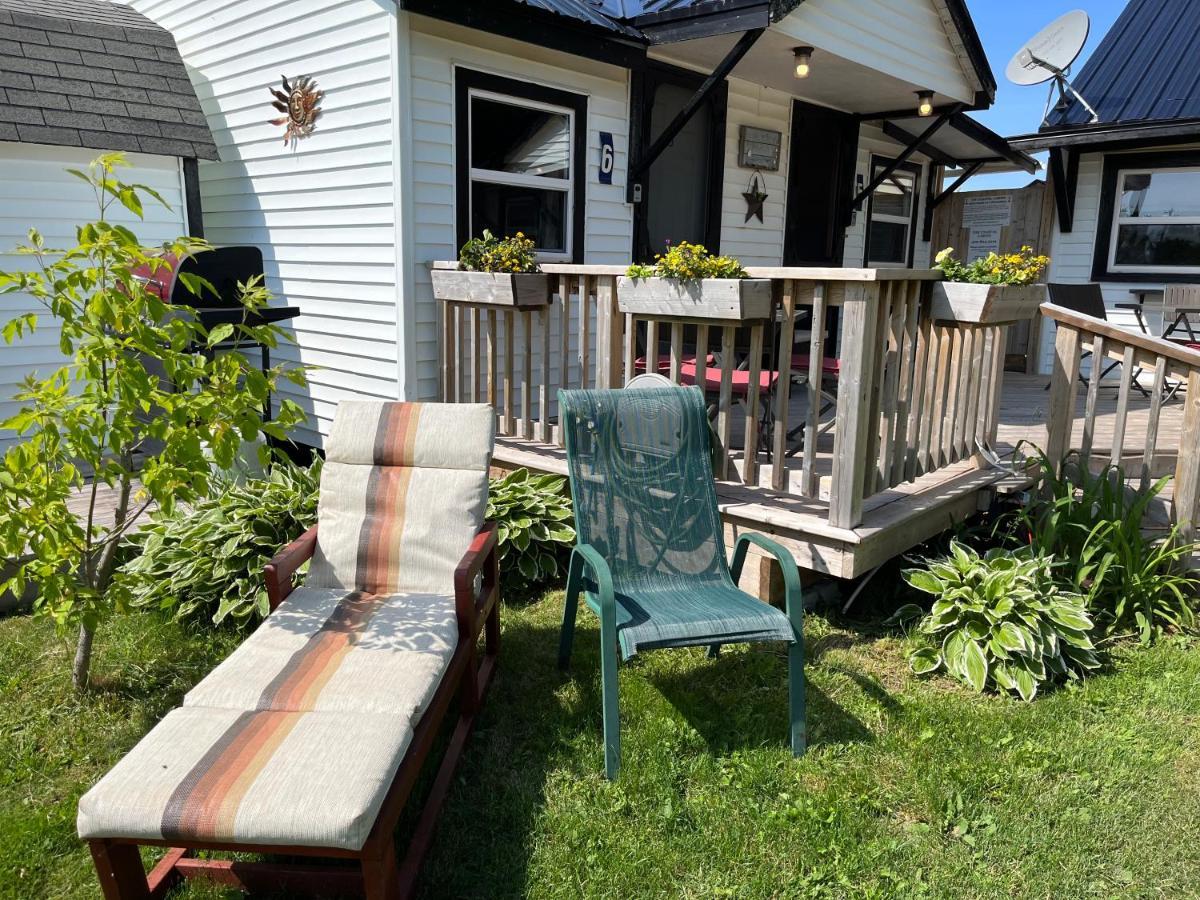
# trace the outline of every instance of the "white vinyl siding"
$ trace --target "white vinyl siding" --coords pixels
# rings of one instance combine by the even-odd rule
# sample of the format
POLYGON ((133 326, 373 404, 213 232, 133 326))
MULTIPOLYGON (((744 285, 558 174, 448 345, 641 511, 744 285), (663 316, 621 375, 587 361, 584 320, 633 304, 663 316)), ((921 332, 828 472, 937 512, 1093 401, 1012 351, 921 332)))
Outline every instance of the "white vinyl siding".
POLYGON ((729 83, 721 231, 721 253, 739 258, 744 265, 774 266, 782 264, 788 168, 790 157, 790 130, 791 96, 779 91, 731 78, 729 83), (760 182, 768 197, 764 204, 764 221, 760 223, 756 217, 746 222, 746 202, 743 196, 755 170, 739 167, 739 141, 742 124, 782 132, 779 171, 761 173, 760 182))
MULTIPOLYGON (((1080 156, 1072 232, 1065 234, 1060 232, 1056 218, 1049 253, 1051 264, 1045 281, 1061 283, 1091 283, 1093 256, 1100 215, 1111 216, 1112 210, 1100 210, 1100 199, 1105 153, 1085 153, 1080 156)), ((1131 289, 1161 290, 1165 285, 1149 276, 1128 282, 1100 282, 1110 322, 1130 331, 1139 331, 1133 311, 1115 308, 1117 304, 1136 302, 1131 289)), ((1048 373, 1052 368, 1055 331, 1054 327, 1042 327, 1039 354, 1039 372, 1048 373)), ((1146 323, 1154 334, 1161 329, 1161 308, 1156 302, 1146 302, 1146 323)), ((1200 144, 1161 148, 1173 152, 1200 148, 1200 144)), ((1136 153, 1153 152, 1154 148, 1137 148, 1136 153)))
POLYGON ((575 57, 469 31, 451 28, 428 19, 412 16, 409 65, 412 81, 413 192, 414 196, 416 347, 419 397, 430 400, 438 395, 437 305, 432 296, 428 267, 431 261, 457 258, 454 66, 459 66, 587 96, 586 151, 583 161, 586 187, 584 262, 594 264, 628 264, 632 241, 632 208, 624 202, 628 139, 628 78, 626 70, 598 66, 575 57), (616 150, 612 185, 598 183, 600 155, 599 132, 611 132, 616 150))
POLYGON ((276 357, 321 367, 310 374, 310 387, 287 389, 310 415, 310 426, 296 434, 300 441, 319 444, 340 399, 354 395, 393 400, 401 396, 396 255, 396 219, 392 104, 396 81, 392 48, 397 15, 388 5, 368 0, 203 0, 130 0, 130 4, 174 34, 220 151, 221 162, 199 164, 206 236, 216 245, 251 244, 263 249, 268 285, 280 304, 298 306, 301 315, 283 325, 294 333, 297 347, 277 350, 276 357), (280 76, 312 75, 326 95, 315 134, 291 147, 283 146, 283 127, 267 124, 274 116, 268 86, 279 86, 280 76))
MULTIPOLYGON (((90 187, 66 171, 67 167, 84 170, 101 151, 76 148, 0 142, 0 270, 15 271, 34 267, 34 259, 11 252, 20 244, 26 244, 28 229, 37 227, 49 248, 74 247, 76 226, 98 219, 98 204, 90 187)), ((66 362, 59 350, 59 331, 49 313, 28 295, 0 295, 0 325, 22 312, 37 312, 40 318, 37 332, 8 346, 0 340, 0 421, 14 414, 19 406, 12 398, 27 375, 47 376, 66 362)), ((183 235, 186 231, 180 164, 177 158, 128 154, 127 159, 133 166, 120 171, 122 180, 144 184, 159 192, 171 208, 167 209, 148 197, 141 221, 116 203, 109 209, 107 219, 129 226, 144 244, 157 244, 183 235)), ((14 435, 0 431, 0 454, 8 446, 14 435)))

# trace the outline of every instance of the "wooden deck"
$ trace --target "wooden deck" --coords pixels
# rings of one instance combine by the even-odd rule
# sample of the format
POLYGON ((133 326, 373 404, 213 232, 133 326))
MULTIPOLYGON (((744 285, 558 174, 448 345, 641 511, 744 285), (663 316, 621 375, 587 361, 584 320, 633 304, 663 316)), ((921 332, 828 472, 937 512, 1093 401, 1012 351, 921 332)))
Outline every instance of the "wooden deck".
MULTIPOLYGON (((788 546, 802 568, 842 578, 854 578, 990 505, 996 494, 1021 489, 1027 482, 970 458, 865 499, 863 523, 851 529, 836 528, 828 522, 828 501, 741 483, 718 482, 718 501, 731 536, 741 529, 767 532, 788 546)), ((1008 372, 1001 396, 997 451, 1006 456, 1022 441, 1045 447, 1049 406, 1048 377, 1008 372)), ((495 464, 502 468, 524 467, 541 472, 567 474, 565 452, 558 446, 503 436, 497 440, 495 464)), ((1159 413, 1156 474, 1167 474, 1173 467, 1182 428, 1184 404, 1181 398, 1164 405, 1159 413)), ((1124 436, 1124 463, 1132 473, 1140 466, 1150 410, 1150 400, 1131 396, 1124 436)), ((1097 399, 1094 445, 1110 446, 1117 418, 1118 388, 1102 386, 1097 399)), ((1077 399, 1076 424, 1072 447, 1081 446, 1085 398, 1083 390, 1077 399)), ((819 444, 818 469, 827 474, 831 467, 828 436, 819 444)), ((794 420, 803 421, 803 396, 793 398, 794 420)), ((736 443, 732 453, 738 473, 744 467, 736 443)), ((735 423, 734 434, 742 434, 741 419, 735 423)), ((1165 503, 1158 516, 1166 520, 1165 503)))

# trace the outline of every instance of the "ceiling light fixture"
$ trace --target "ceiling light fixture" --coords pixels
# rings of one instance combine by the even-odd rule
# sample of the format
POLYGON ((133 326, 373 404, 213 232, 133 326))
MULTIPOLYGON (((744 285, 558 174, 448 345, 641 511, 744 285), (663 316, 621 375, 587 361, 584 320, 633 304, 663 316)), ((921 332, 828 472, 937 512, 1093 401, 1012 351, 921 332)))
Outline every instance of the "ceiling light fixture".
POLYGON ((918 98, 918 103, 917 112, 920 117, 928 117, 932 115, 933 111, 933 92, 928 90, 916 91, 918 98))
POLYGON ((813 52, 813 48, 809 46, 794 47, 794 76, 798 79, 804 79, 809 76, 811 67, 811 57, 813 52))

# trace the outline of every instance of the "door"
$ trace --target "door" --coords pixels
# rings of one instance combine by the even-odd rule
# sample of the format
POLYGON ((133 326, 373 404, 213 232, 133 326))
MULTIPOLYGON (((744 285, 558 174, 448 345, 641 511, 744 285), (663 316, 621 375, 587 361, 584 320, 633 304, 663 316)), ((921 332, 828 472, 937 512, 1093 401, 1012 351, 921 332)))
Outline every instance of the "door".
MULTIPOLYGON (((705 101, 641 178, 642 200, 636 204, 633 255, 638 262, 649 262, 668 245, 686 241, 703 244, 716 253, 719 249, 721 188, 724 164, 725 105, 727 90, 723 84, 705 101)), ((643 154, 693 97, 702 80, 693 73, 653 64, 635 75, 634 97, 640 97, 640 111, 635 104, 636 131, 642 136, 634 142, 643 154)))
POLYGON ((784 249, 784 265, 842 267, 846 227, 849 223, 857 159, 858 121, 851 115, 794 100, 793 108, 784 249))

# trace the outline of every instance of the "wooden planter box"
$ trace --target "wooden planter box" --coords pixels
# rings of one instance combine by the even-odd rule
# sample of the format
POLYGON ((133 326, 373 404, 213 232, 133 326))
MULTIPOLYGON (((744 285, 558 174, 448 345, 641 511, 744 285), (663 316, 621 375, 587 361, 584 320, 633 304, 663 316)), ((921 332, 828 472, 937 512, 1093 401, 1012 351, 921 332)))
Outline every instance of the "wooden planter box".
POLYGON ((622 275, 617 280, 618 307, 621 312, 638 315, 679 317, 731 321, 766 319, 771 315, 772 287, 769 279, 709 279, 685 281, 655 277, 637 279, 622 275))
POLYGON ((933 283, 932 306, 932 317, 937 320, 984 324, 1004 324, 1030 319, 1045 300, 1046 285, 997 285, 942 281, 933 283))
POLYGON ((552 291, 550 276, 542 273, 528 274, 494 273, 433 268, 431 274, 434 296, 439 300, 508 307, 524 308, 545 306, 549 303, 552 291))

